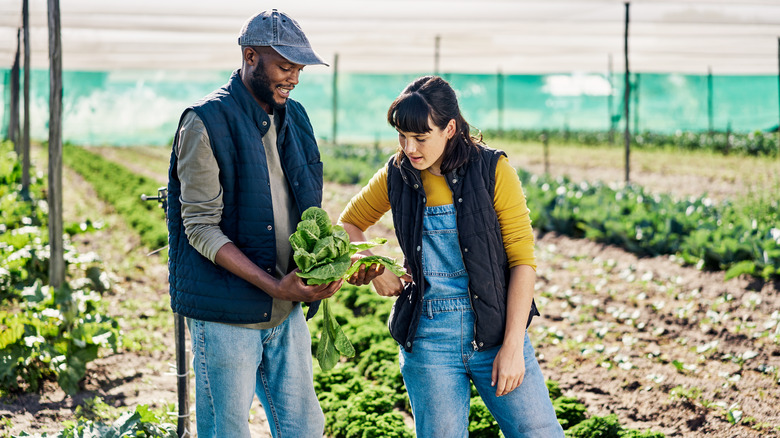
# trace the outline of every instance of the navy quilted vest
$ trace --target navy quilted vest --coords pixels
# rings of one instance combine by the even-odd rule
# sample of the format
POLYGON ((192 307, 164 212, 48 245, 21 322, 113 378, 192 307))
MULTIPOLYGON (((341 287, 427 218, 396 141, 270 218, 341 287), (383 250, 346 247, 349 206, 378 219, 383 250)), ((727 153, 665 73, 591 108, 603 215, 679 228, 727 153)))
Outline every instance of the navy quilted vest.
MULTIPOLYGON (((237 69, 226 84, 188 109, 196 112, 206 127, 213 151, 219 166, 224 206, 220 228, 253 262, 272 274, 276 263, 276 248, 269 178, 262 138, 270 126, 269 116, 256 102, 242 82, 237 69)), ((244 324, 268 321, 271 317, 272 299, 268 294, 210 261, 195 250, 188 242, 181 219, 180 184, 176 170, 176 155, 172 152, 168 188, 169 269, 171 305, 174 312, 200 320, 244 324)), ((322 205, 322 164, 311 124, 303 107, 293 100, 288 100, 279 129, 277 143, 283 168, 299 211, 291 213, 297 217, 308 207, 322 205)), ((307 317, 313 316, 319 303, 312 303, 307 317)))

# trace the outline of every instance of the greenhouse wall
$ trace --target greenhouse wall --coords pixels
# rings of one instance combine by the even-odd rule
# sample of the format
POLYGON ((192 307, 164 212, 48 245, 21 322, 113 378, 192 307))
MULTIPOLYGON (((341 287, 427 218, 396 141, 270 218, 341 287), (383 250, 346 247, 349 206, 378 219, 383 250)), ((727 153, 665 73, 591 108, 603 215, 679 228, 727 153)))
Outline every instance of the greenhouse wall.
MULTIPOLYGON (((166 71, 63 72, 63 141, 73 143, 95 145, 169 145, 182 110, 225 82, 230 75, 229 71, 208 72, 166 71)), ((477 129, 536 129, 609 130, 610 102, 617 129, 623 129, 623 74, 613 75, 611 85, 607 74, 492 75, 444 73, 457 91, 465 117, 477 129), (499 99, 499 89, 503 90, 503 99, 499 99)), ((708 99, 713 103, 712 127, 719 131, 745 132, 771 129, 778 125, 778 85, 776 76, 713 76, 711 97, 707 75, 661 74, 642 74, 631 77, 638 94, 631 99, 630 130, 668 133, 678 131, 707 131, 710 125, 708 99)), ((361 142, 392 139, 396 133, 386 124, 386 111, 391 102, 417 74, 373 74, 339 73, 337 139, 341 142, 361 142)), ((333 134, 333 76, 329 70, 305 71, 291 96, 305 105, 319 139, 330 141, 333 134)), ((48 70, 31 70, 30 129, 33 140, 45 140, 48 136, 48 70)), ((10 100, 10 71, 1 69, 3 105, 0 109, 0 136, 7 137, 10 100)))

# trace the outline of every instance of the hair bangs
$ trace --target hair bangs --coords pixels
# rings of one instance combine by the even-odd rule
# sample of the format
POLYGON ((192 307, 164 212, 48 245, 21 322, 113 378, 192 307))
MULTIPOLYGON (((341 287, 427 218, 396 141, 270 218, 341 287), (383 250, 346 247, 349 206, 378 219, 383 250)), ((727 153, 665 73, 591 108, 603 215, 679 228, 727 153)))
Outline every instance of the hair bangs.
POLYGON ((430 107, 423 97, 417 91, 399 96, 393 103, 389 109, 388 114, 388 123, 399 131, 415 133, 426 133, 431 131, 431 127, 429 121, 430 111, 430 107))

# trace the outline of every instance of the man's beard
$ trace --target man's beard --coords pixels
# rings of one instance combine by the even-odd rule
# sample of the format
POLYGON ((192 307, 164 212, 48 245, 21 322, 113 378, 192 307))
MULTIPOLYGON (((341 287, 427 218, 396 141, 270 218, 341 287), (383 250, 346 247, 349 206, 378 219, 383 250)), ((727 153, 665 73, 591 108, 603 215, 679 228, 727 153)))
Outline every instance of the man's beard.
POLYGON ((250 87, 252 92, 257 99, 270 105, 274 109, 283 109, 286 104, 286 99, 284 103, 279 103, 274 99, 275 93, 270 82, 270 80, 265 72, 265 68, 261 58, 257 66, 250 79, 250 87))

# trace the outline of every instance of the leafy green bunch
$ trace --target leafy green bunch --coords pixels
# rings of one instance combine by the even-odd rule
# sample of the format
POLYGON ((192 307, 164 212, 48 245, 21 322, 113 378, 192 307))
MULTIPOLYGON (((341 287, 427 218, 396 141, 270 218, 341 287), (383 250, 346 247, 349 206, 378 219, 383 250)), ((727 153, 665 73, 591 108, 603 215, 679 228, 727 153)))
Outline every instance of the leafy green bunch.
MULTIPOLYGON (((375 255, 360 258, 353 264, 350 259, 356 253, 385 243, 387 239, 377 238, 367 242, 352 243, 343 227, 337 225, 333 225, 326 211, 318 207, 309 207, 303 214, 295 232, 289 238, 294 253, 293 258, 299 270, 296 274, 304 279, 309 286, 328 283, 341 279, 347 279, 363 266, 369 267, 373 264, 381 264, 399 277, 407 272, 391 258, 375 255)), ((324 321, 316 356, 322 370, 329 370, 337 363, 341 355, 352 358, 355 353, 354 347, 344 333, 330 309, 328 300, 324 300, 322 307, 324 321)))

